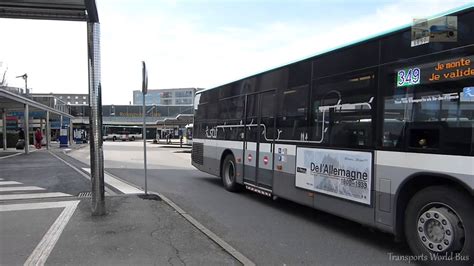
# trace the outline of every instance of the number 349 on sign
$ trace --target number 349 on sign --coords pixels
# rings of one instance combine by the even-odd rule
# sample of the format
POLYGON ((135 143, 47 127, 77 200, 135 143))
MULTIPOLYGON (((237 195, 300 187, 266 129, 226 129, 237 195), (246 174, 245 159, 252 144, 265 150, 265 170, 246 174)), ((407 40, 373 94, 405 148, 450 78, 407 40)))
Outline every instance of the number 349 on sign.
POLYGON ((406 69, 398 70, 397 75, 397 87, 409 86, 412 85, 419 84, 420 82, 420 76, 421 72, 419 68, 410 68, 406 69))

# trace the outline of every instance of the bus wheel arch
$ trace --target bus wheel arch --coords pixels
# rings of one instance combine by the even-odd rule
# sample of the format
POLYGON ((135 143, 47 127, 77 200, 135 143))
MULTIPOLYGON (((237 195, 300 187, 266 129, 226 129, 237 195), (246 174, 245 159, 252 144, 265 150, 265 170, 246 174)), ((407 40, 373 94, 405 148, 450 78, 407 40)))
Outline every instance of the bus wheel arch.
POLYGON ((223 152, 221 157, 220 164, 219 172, 224 186, 226 190, 233 192, 237 192, 242 190, 242 185, 236 181, 237 171, 237 166, 234 154, 228 149, 223 152))
MULTIPOLYGON (((463 209, 465 204, 474 204, 474 198, 464 184, 457 180, 447 176, 434 174, 420 174, 410 178, 399 187, 396 200, 396 235, 405 239, 408 243, 413 252, 428 251, 430 242, 425 236, 423 239, 424 243, 421 243, 423 228, 420 229, 420 233, 415 234, 414 227, 419 225, 420 221, 423 221, 422 216, 428 214, 436 213, 441 216, 449 216, 451 221, 461 218, 462 223, 470 223, 466 228, 471 236, 474 229, 474 215, 467 213, 463 209), (449 198, 443 197, 437 197, 434 195, 446 195, 454 195, 449 198), (456 213, 456 215, 448 215, 447 212, 456 213), (418 225, 413 224, 415 219, 418 221, 418 225), (408 228, 407 224, 411 224, 412 228, 408 228), (426 202, 422 207, 420 202, 426 202), (426 251, 422 246, 426 246, 426 251)), ((463 240, 465 244, 463 251, 473 252, 474 239, 465 233, 458 232, 458 236, 464 234, 463 240)), ((443 243, 440 250, 445 250, 451 243, 445 245, 443 243)), ((442 226, 439 228, 446 228, 442 226)), ((433 247, 436 249, 437 245, 433 247)))

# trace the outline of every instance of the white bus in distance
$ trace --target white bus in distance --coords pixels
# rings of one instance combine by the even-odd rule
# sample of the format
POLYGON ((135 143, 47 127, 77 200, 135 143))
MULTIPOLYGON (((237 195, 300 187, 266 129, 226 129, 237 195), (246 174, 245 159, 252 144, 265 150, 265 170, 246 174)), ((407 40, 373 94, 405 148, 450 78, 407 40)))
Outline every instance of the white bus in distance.
POLYGON ((106 125, 105 127, 104 125, 103 136, 103 140, 110 140, 114 141, 118 140, 127 141, 133 141, 137 139, 141 139, 142 137, 142 128, 138 126, 110 126, 106 125))

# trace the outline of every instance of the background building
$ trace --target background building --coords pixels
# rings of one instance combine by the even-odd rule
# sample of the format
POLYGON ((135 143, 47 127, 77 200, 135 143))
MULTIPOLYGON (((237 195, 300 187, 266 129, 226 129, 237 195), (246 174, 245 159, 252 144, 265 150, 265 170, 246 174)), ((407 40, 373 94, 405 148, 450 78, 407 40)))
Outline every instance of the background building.
MULTIPOLYGON (((193 115, 193 101, 197 88, 178 88, 180 89, 150 90, 146 96, 146 110, 147 138, 155 138, 157 130, 164 128, 178 132, 180 125, 157 126, 157 121, 163 121, 167 119, 174 119, 180 115, 193 115)), ((28 94, 28 98, 45 105, 72 115, 73 131, 88 131, 89 127, 89 99, 87 94, 44 93, 28 94)), ((104 126, 115 126, 119 125, 128 126, 141 126, 143 122, 142 106, 142 96, 141 91, 134 91, 134 105, 102 105, 102 122, 104 126)), ((51 122, 51 128, 53 133, 60 130, 60 120, 51 122)), ((17 88, 9 88, 10 91, 21 94, 23 89, 17 88)), ((63 123, 69 123, 69 119, 65 119, 63 123)), ((20 114, 14 113, 10 115, 20 116, 20 114)), ((36 114, 31 113, 31 117, 35 117, 36 114)))
MULTIPOLYGON (((174 88, 172 89, 163 89, 149 90, 145 96, 145 103, 148 105, 162 105, 171 106, 175 105, 179 106, 186 105, 192 105, 195 92, 200 89, 194 88, 174 88)), ((133 93, 133 105, 143 105, 142 100, 143 98, 141 90, 134 90, 133 93)))
POLYGON ((89 103, 88 94, 65 94, 52 93, 48 94, 35 94, 33 95, 40 96, 49 95, 53 95, 60 100, 69 105, 89 105, 89 103))

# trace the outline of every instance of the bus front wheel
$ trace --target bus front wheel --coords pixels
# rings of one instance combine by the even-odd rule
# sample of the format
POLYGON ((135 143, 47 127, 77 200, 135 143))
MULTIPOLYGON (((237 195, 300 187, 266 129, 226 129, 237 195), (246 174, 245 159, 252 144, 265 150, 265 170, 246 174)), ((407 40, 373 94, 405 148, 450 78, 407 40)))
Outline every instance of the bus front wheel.
POLYGON ((415 194, 413 198, 409 201, 405 214, 405 235, 408 243, 412 251, 415 255, 422 255, 429 259, 439 255, 442 256, 456 256, 464 263, 474 259, 474 227, 473 198, 466 194, 453 188, 442 186, 432 186, 424 189, 415 194))
POLYGON ((116 137, 114 135, 112 139, 114 141, 116 141, 116 137))
POLYGON ((241 190, 242 189, 242 185, 236 182, 236 165, 235 160, 233 155, 229 154, 225 157, 225 158, 223 162, 221 175, 224 186, 226 190, 233 192, 237 192, 241 190))

